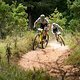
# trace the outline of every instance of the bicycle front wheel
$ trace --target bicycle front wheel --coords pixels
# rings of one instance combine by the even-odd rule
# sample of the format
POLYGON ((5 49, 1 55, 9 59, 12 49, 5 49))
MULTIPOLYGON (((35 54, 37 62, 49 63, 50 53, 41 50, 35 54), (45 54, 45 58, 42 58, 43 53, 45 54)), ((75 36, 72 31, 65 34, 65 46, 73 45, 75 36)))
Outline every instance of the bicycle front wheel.
POLYGON ((42 43, 42 47, 43 49, 47 47, 49 39, 49 35, 47 34, 45 38, 45 40, 43 37, 42 43))
POLYGON ((61 46, 64 45, 65 47, 65 43, 63 38, 62 35, 58 35, 58 42, 60 42, 61 46))
POLYGON ((33 50, 34 50, 39 47, 40 40, 40 36, 41 35, 37 34, 34 39, 33 44, 33 50))

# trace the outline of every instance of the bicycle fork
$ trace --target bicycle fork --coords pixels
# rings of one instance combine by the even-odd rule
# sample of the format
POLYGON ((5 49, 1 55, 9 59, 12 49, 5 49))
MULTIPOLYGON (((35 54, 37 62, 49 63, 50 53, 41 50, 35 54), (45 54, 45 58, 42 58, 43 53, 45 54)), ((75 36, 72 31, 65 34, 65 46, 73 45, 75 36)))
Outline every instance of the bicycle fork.
POLYGON ((42 42, 43 37, 41 32, 40 37, 40 42, 42 42))

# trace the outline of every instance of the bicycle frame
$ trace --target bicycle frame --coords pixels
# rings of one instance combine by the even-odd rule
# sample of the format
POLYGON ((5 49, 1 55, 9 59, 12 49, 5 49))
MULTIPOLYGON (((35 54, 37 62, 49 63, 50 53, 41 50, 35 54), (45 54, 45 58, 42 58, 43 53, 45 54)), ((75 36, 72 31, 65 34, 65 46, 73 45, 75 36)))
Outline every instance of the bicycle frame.
POLYGON ((33 46, 33 50, 35 50, 38 46, 40 48, 41 46, 42 49, 46 47, 48 43, 49 37, 50 36, 46 33, 48 32, 40 28, 38 28, 37 32, 38 30, 38 32, 35 37, 34 39, 33 46), (46 32, 45 34, 44 36, 44 32, 46 32), (43 37, 46 36, 46 38, 43 37))
POLYGON ((38 33, 40 36, 40 43, 43 39, 43 36, 47 35, 48 30, 47 29, 46 27, 44 30, 40 28, 38 28, 38 33))
POLYGON ((38 33, 40 37, 40 43, 42 41, 43 37, 43 29, 39 28, 38 28, 38 33))

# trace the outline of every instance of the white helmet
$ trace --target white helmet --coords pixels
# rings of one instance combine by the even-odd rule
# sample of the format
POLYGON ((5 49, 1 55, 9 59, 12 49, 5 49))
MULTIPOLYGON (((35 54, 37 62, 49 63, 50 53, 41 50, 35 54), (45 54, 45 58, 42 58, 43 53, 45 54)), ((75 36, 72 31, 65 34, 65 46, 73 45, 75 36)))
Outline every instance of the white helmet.
POLYGON ((39 16, 41 17, 39 18, 44 19, 45 17, 45 15, 43 14, 39 16))

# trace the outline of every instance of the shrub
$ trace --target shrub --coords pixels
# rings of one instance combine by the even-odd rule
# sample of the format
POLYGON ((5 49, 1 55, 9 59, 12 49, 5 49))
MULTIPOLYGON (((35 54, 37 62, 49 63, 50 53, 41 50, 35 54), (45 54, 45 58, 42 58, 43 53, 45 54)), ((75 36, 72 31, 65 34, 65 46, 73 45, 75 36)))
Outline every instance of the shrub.
POLYGON ((70 46, 72 51, 70 56, 69 57, 66 61, 67 64, 75 65, 80 66, 80 45, 79 47, 80 43, 80 36, 79 38, 80 34, 80 33, 75 33, 75 35, 69 39, 71 39, 69 42, 70 46), (71 44, 70 42, 71 40, 71 44))
POLYGON ((39 70, 33 70, 35 71, 28 70, 26 71, 22 69, 17 65, 16 66, 12 64, 11 65, 7 65, 7 63, 3 63, 2 61, 0 68, 1 72, 0 70, 0 80, 58 80, 56 78, 52 77, 47 73, 45 72, 47 71, 39 70))
POLYGON ((25 11, 25 7, 21 4, 17 5, 17 3, 15 2, 11 5, 4 3, 6 2, 0 1, 0 38, 4 38, 8 35, 12 35, 10 36, 15 35, 19 35, 17 34, 21 35, 21 32, 23 32, 28 29, 27 28, 28 22, 27 24, 28 21, 27 16, 28 16, 26 12, 25 11))
POLYGON ((66 23, 67 19, 63 17, 62 13, 60 13, 57 9, 57 7, 54 12, 55 13, 53 13, 49 16, 50 20, 49 21, 50 23, 54 23, 54 22, 58 24, 62 27, 64 28, 66 23))

